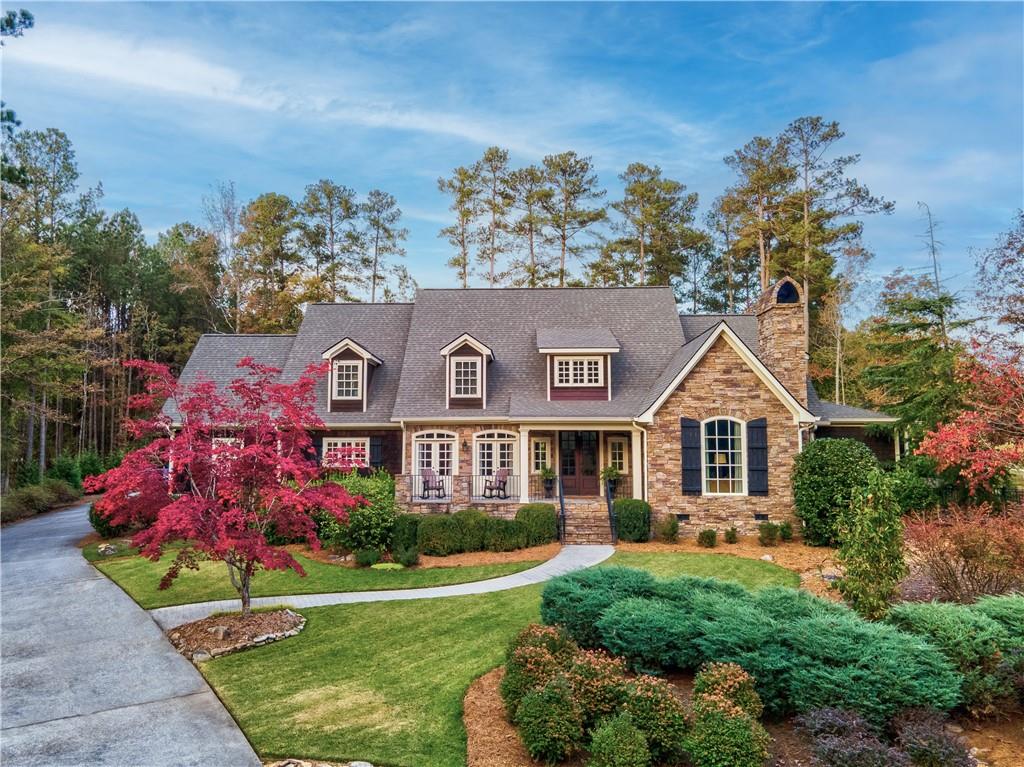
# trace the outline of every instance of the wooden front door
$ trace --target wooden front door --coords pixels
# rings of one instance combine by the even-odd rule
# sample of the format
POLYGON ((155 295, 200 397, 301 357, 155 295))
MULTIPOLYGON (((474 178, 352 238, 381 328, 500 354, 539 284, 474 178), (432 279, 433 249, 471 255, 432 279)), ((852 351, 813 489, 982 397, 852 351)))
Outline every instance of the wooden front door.
POLYGON ((599 492, 598 456, 598 433, 593 431, 571 432, 561 431, 559 435, 559 457, 560 473, 565 494, 579 496, 596 496, 599 492))

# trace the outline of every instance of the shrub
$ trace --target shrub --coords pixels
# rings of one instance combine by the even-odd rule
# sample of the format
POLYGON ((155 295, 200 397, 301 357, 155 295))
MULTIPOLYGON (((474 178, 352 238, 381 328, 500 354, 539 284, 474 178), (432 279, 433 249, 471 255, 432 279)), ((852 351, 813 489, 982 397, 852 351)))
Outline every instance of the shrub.
POLYGON ((831 545, 837 540, 837 515, 849 505, 855 489, 861 486, 864 480, 871 471, 878 468, 878 461, 868 447, 862 443, 851 439, 819 439, 811 442, 796 456, 792 477, 794 500, 797 516, 802 520, 804 541, 812 545, 831 545))
POLYGON ((104 472, 116 468, 120 466, 125 456, 125 450, 119 450, 108 453, 103 459, 103 466, 104 472))
POLYGON ((1024 595, 1016 594, 1001 596, 987 596, 980 599, 969 608, 972 612, 979 613, 1001 624, 1010 634, 1015 639, 1024 643, 1024 595))
POLYGON ((0 501, 0 520, 7 522, 32 516, 48 510, 55 500, 53 493, 39 484, 20 487, 7 493, 0 501))
POLYGON ((515 715, 515 722, 519 730, 520 736, 530 756, 534 759, 552 763, 563 761, 582 747, 584 732, 581 712, 573 699, 571 690, 566 680, 556 678, 540 689, 528 693, 522 698, 515 715))
POLYGON ((755 689, 753 677, 735 663, 709 663, 704 666, 695 678, 694 695, 698 697, 709 695, 720 695, 735 704, 747 715, 757 720, 763 712, 763 705, 755 689))
POLYGON ((648 767, 651 763, 651 757, 645 736, 633 723, 630 713, 622 713, 605 721, 594 731, 589 750, 590 756, 586 767, 648 767))
POLYGON ((90 524, 94 530, 101 538, 108 539, 124 536, 130 532, 129 526, 116 526, 111 524, 106 517, 96 510, 95 504, 91 504, 89 508, 88 516, 90 524))
POLYGON ((717 543, 717 530, 709 528, 701 530, 698 534, 697 541, 699 546, 707 548, 714 548, 717 543))
POLYGON ((83 479, 93 476, 98 476, 104 473, 103 461, 97 452, 90 450, 82 453, 78 458, 79 473, 83 479))
POLYGON ((317 537, 326 548, 336 551, 346 548, 343 542, 345 525, 332 514, 324 510, 317 510, 313 516, 316 527, 317 537))
POLYGON ((858 713, 848 710, 826 707, 805 712, 795 719, 795 724, 797 728, 805 732, 813 739, 829 736, 834 737, 856 737, 869 735, 870 731, 868 724, 858 713))
POLYGON ((846 572, 838 583, 839 592, 857 612, 871 620, 884 615, 899 583, 907 572, 903 554, 904 536, 902 513, 893 496, 891 479, 880 471, 874 471, 868 478, 865 487, 856 489, 850 508, 840 514, 840 547, 836 557, 846 572))
POLYGON ((361 475, 355 470, 347 474, 335 473, 330 480, 345 487, 351 494, 365 499, 365 503, 350 510, 347 523, 342 525, 336 544, 352 551, 365 548, 387 550, 391 546, 396 517, 394 479, 388 472, 380 470, 368 475, 361 475))
POLYGON ((551 579, 543 590, 541 616, 544 623, 561 625, 580 646, 590 648, 598 647, 601 639, 596 624, 603 611, 617 601, 632 596, 650 596, 654 594, 655 578, 645 571, 620 567, 599 567, 551 579))
POLYGON ((487 517, 484 532, 484 546, 487 551, 496 552, 509 551, 526 547, 526 531, 522 524, 515 520, 487 517))
POLYGON ((365 549, 357 549, 354 554, 356 564, 360 567, 371 567, 381 561, 381 552, 377 549, 367 548, 365 549))
POLYGON ((82 480, 77 460, 69 455, 61 455, 56 458, 53 463, 46 472, 45 476, 51 478, 62 480, 76 489, 81 490, 82 480))
POLYGON ((599 650, 580 650, 565 674, 583 716, 584 727, 589 730, 602 719, 615 713, 622 704, 627 691, 625 673, 626 667, 624 661, 599 650))
POLYGON ((20 488, 39 484, 41 479, 41 473, 37 462, 33 461, 26 463, 22 463, 15 474, 13 483, 15 488, 20 488))
POLYGON ((488 515, 478 509, 467 509, 455 512, 452 516, 459 538, 459 551, 466 552, 475 552, 484 550, 485 540, 485 533, 488 522, 488 515))
POLYGON ((1024 504, 1010 505, 1000 514, 994 514, 989 506, 982 504, 975 507, 951 506, 944 514, 913 517, 906 525, 907 540, 913 552, 914 560, 933 581, 946 601, 971 602, 983 595, 996 595, 1024 589, 1024 504))
POLYGON ((664 669, 693 667, 698 661, 694 654, 693 640, 698 636, 695 627, 685 620, 687 614, 669 601, 640 598, 628 598, 616 602, 606 609, 596 624, 602 643, 610 652, 625 659, 631 669, 642 672, 656 673, 664 669))
POLYGON ((825 736, 814 741, 812 748, 820 763, 832 767, 913 767, 907 756, 898 750, 883 743, 872 734, 860 734, 855 736, 825 736))
POLYGON ((413 546, 408 548, 399 548, 397 547, 393 549, 393 557, 396 562, 404 567, 412 567, 419 564, 419 553, 417 547, 413 546))
POLYGON ((574 658, 579 650, 578 646, 562 627, 537 624, 530 624, 519 632, 510 644, 505 656, 509 658, 516 648, 529 646, 543 647, 559 658, 566 664, 574 658))
POLYGON ((769 522, 763 522, 759 525, 758 532, 758 540, 761 546, 778 546, 780 531, 779 525, 769 522))
POLYGON ((536 546, 550 543, 558 539, 557 514, 554 505, 542 503, 533 503, 521 507, 516 513, 515 518, 524 528, 527 546, 536 546))
POLYGON ((945 729, 946 715, 932 710, 910 710, 897 717, 892 723, 897 745, 909 758, 914 767, 974 767, 976 763, 960 738, 945 729))
POLYGON ((734 544, 738 542, 738 532, 736 527, 731 527, 726 530, 724 536, 725 542, 728 544, 734 544))
POLYGON ((417 547, 417 536, 419 523, 421 519, 421 515, 415 514, 397 514, 393 530, 392 545, 396 548, 408 549, 417 547))
POLYGON ((628 688, 623 710, 631 715, 634 724, 646 737, 653 761, 674 763, 683 755, 689 725, 685 709, 667 682, 652 676, 642 675, 632 681, 628 688))
POLYGON ((788 521, 784 521, 779 526, 779 536, 782 541, 789 542, 793 540, 794 534, 792 524, 788 521))
POLYGON ((461 538, 458 527, 451 515, 443 514, 431 514, 420 517, 417 532, 417 547, 421 553, 433 556, 446 556, 457 553, 461 550, 461 538))
POLYGON ((673 515, 668 515, 662 517, 655 522, 654 527, 654 536, 656 540, 666 543, 675 543, 678 539, 679 524, 677 518, 673 515))
POLYGON ((622 498, 614 501, 613 508, 617 521, 617 529, 620 540, 631 542, 645 542, 650 539, 651 507, 647 502, 637 499, 622 498))
POLYGON ((540 690, 566 667, 566 661, 555 656, 549 649, 543 646, 526 645, 512 650, 505 667, 505 672, 500 685, 500 693, 505 704, 507 714, 514 720, 521 702, 528 693, 540 690))
POLYGON ((921 462, 908 460, 920 457, 914 456, 907 456, 897 464, 890 474, 893 481, 893 491, 896 502, 904 514, 925 512, 936 508, 941 500, 938 488, 938 479, 934 470, 934 463, 928 459, 924 460, 931 464, 932 468, 929 474, 923 474, 922 469, 927 469, 921 462))
POLYGON ((55 504, 66 504, 81 498, 82 494, 82 489, 73 487, 63 480, 48 477, 42 480, 41 486, 53 495, 55 504))
POLYGON ((942 652, 963 676, 962 696, 964 704, 973 715, 984 715, 1011 710, 1016 707, 1017 693, 1013 678, 1001 664, 1005 653, 1022 643, 1013 641, 1003 626, 985 615, 955 604, 943 603, 906 603, 894 606, 886 620, 890 624, 910 633, 923 637, 942 652))
POLYGON ((706 709, 696 715, 692 731, 686 741, 686 748, 693 767, 762 767, 768 756, 769 737, 762 725, 741 712, 734 715, 715 709, 706 709))

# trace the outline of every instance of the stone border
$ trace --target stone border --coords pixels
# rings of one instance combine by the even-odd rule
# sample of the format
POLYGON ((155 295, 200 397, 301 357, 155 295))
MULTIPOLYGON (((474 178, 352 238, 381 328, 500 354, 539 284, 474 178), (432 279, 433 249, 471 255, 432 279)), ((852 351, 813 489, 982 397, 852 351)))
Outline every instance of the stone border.
MULTIPOLYGON (((208 661, 214 658, 265 645, 280 640, 296 636, 303 630, 306 624, 306 617, 285 607, 283 612, 299 619, 298 625, 286 631, 260 635, 250 639, 243 640, 233 645, 213 649, 208 652, 204 650, 198 650, 190 655, 190 659, 194 664, 208 661)), ((171 631, 168 635, 170 642, 179 650, 177 638, 180 636, 177 631, 171 631)))

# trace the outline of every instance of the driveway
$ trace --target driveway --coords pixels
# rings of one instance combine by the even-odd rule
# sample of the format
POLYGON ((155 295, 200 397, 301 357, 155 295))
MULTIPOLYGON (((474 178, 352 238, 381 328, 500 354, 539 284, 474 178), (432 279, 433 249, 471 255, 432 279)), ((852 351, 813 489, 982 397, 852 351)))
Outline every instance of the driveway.
POLYGON ((259 766, 259 760, 238 727, 196 669, 172 648, 155 622, 124 593, 87 563, 74 543, 91 531, 85 504, 4 527, 0 535, 0 757, 4 767, 73 765, 150 767, 196 765, 259 766))

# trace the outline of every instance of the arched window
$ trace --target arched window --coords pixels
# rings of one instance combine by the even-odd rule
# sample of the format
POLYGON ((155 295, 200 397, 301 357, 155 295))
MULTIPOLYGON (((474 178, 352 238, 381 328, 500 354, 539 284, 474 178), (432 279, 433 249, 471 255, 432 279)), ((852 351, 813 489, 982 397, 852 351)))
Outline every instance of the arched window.
POLYGON ((413 436, 414 473, 419 476, 423 475, 425 470, 429 469, 439 476, 451 476, 456 473, 457 465, 457 457, 456 450, 457 434, 450 432, 421 432, 413 436))
POLYGON ((500 431, 490 431, 474 434, 474 475, 490 476, 500 469, 505 469, 508 474, 515 474, 515 467, 517 459, 517 445, 518 435, 512 432, 500 431))
POLYGON ((710 495, 745 495, 744 438, 744 425, 740 420, 722 417, 705 421, 702 426, 703 446, 702 454, 704 493, 710 495))
POLYGON ((794 304, 799 302, 799 293, 795 285, 791 282, 787 280, 782 283, 777 292, 776 297, 776 302, 780 304, 794 304))

